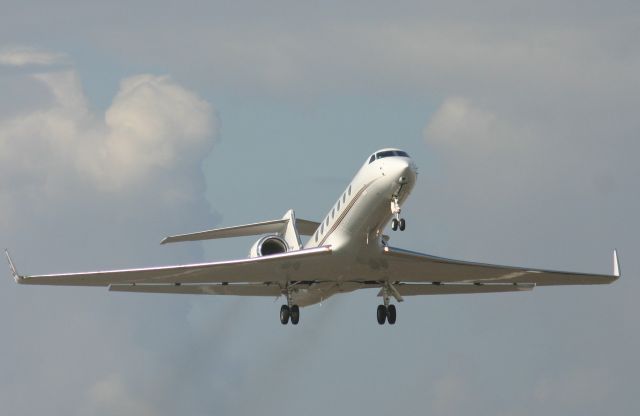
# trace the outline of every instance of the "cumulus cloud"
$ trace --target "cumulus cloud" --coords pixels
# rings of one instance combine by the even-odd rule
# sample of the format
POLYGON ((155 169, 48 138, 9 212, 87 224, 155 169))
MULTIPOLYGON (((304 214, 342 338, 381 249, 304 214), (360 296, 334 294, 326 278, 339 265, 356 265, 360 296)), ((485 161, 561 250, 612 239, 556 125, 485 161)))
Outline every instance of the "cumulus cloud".
POLYGON ((463 151, 470 148, 474 151, 481 149, 492 149, 498 146, 503 146, 511 142, 522 141, 522 131, 518 132, 507 121, 500 119, 498 115, 473 103, 470 99, 462 97, 447 97, 431 117, 424 132, 427 142, 431 145, 448 148, 456 148, 463 151))
MULTIPOLYGON (((213 107, 194 93, 178 85, 168 77, 145 74, 124 79, 110 107, 101 115, 92 111, 82 89, 77 73, 73 70, 33 74, 33 79, 44 84, 53 98, 50 106, 0 121, 0 174, 5 184, 5 190, 0 198, 3 221, 11 221, 11 209, 16 207, 16 203, 45 195, 56 199, 75 183, 109 192, 121 192, 145 185, 157 176, 172 170, 193 171, 211 148, 216 130, 216 122, 213 107)), ((173 190, 169 187, 166 194, 173 192, 173 197, 186 197, 179 187, 173 190)))
POLYGON ((48 66, 56 64, 65 63, 67 59, 65 55, 63 54, 46 51, 30 47, 14 47, 10 48, 5 48, 0 50, 0 66, 6 66, 21 67, 30 65, 39 66, 48 66))

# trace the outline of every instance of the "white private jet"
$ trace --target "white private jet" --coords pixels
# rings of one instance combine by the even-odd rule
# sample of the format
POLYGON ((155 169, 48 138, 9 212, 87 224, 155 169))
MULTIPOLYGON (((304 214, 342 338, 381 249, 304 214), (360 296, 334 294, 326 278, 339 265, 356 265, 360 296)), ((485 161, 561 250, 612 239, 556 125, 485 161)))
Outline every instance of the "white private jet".
POLYGON ((527 291, 538 285, 608 284, 618 279, 620 271, 617 253, 613 251, 613 275, 605 275, 542 270, 453 260, 390 247, 382 229, 391 221, 392 230, 405 230, 406 222, 400 215, 402 206, 416 183, 417 169, 408 154, 402 150, 389 148, 377 151, 370 156, 321 222, 297 219, 292 209, 281 219, 167 237, 161 243, 169 243, 257 235, 262 237, 252 246, 248 259, 159 267, 77 273, 25 276, 18 274, 8 253, 7 258, 15 281, 20 284, 106 286, 112 291, 176 294, 195 294, 285 297, 287 302, 280 308, 280 322, 298 324, 302 307, 321 302, 335 294, 376 287, 383 303, 377 306, 377 320, 379 324, 396 323, 396 309, 390 298, 402 303, 404 296, 527 291), (306 243, 302 243, 300 235, 310 236, 306 243))

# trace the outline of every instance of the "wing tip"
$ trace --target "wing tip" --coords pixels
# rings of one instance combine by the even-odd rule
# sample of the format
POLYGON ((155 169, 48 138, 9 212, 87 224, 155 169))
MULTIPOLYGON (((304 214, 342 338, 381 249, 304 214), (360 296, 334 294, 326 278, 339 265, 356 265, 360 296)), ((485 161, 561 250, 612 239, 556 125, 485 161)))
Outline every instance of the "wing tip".
POLYGON ((613 249, 613 276, 617 279, 621 276, 621 272, 618 254, 617 253, 617 249, 613 249))
POLYGON ((11 273, 13 278, 16 283, 21 283, 24 279, 24 277, 20 275, 19 274, 13 262, 9 253, 8 249, 5 248, 5 255, 7 259, 11 273))

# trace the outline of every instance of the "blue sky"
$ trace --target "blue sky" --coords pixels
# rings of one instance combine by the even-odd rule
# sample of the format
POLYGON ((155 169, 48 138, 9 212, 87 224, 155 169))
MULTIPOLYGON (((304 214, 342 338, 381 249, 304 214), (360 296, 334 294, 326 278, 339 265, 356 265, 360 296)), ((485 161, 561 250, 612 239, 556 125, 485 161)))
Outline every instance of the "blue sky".
POLYGON ((609 273, 613 247, 620 249, 623 278, 612 286, 540 288, 528 293, 413 298, 398 306, 398 325, 380 328, 373 317, 378 300, 373 291, 339 296, 302 311, 301 325, 284 327, 277 321, 280 300, 108 293, 96 288, 17 287, 8 275, 0 284, 0 411, 20 414, 145 415, 387 413, 530 415, 545 413, 572 415, 631 414, 640 412, 636 395, 640 367, 637 292, 640 199, 638 192, 640 50, 637 43, 640 11, 634 2, 559 2, 325 2, 315 5, 297 2, 108 2, 8 2, 0 19, 0 241, 9 248, 20 271, 27 274, 166 264, 246 256, 254 239, 158 246, 165 235, 281 217, 291 207, 299 217, 320 220, 371 151, 392 145, 408 150, 420 168, 419 182, 403 211, 409 230, 392 236, 394 245, 437 255, 488 262, 609 273))

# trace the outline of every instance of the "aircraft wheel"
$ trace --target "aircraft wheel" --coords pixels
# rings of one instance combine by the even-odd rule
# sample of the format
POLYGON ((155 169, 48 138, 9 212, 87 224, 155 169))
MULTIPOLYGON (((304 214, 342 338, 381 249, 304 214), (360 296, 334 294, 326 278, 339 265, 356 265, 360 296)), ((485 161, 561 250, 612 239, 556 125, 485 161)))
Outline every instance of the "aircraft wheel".
POLYGON ((290 315, 290 310, 288 306, 289 305, 282 305, 280 311, 280 320, 283 325, 285 325, 288 323, 290 315))
POLYGON ((378 305, 377 310, 377 320, 380 325, 383 325, 385 322, 387 315, 387 311, 384 305, 378 305))
POLYGON ((393 220, 392 218, 391 227, 394 232, 395 231, 398 229, 399 222, 395 217, 393 220))
POLYGON ((300 313, 298 305, 292 305, 290 309, 290 314, 291 322, 293 325, 297 325, 299 321, 300 313))
POLYGON ((392 325, 395 324, 397 315, 396 314, 396 309, 395 305, 389 305, 387 309, 387 317, 388 323, 392 325))
POLYGON ((405 229, 406 223, 404 218, 402 219, 400 219, 399 223, 399 227, 400 231, 404 231, 405 229))

